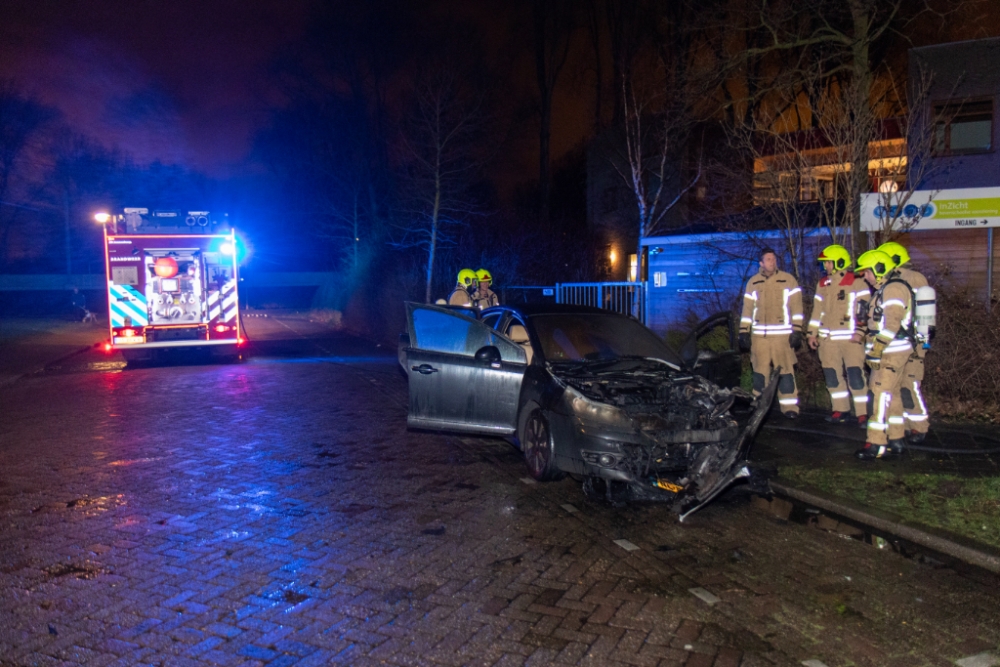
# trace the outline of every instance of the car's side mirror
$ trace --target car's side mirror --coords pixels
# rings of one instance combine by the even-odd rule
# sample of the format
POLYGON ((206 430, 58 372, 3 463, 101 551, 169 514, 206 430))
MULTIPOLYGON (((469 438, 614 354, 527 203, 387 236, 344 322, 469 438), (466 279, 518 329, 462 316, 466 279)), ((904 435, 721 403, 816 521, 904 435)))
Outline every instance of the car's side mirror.
POLYGON ((501 355, 499 349, 495 346, 490 345, 480 348, 475 354, 475 359, 479 362, 493 366, 499 367, 501 360, 501 355))

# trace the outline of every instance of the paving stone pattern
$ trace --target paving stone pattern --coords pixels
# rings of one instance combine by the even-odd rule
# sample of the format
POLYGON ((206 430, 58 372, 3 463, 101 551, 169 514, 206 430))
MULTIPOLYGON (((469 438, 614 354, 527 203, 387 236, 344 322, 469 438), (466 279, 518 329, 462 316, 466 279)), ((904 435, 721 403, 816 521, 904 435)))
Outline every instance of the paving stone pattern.
POLYGON ((782 522, 752 508, 744 495, 732 494, 681 525, 659 506, 614 508, 585 500, 576 481, 528 485, 517 450, 502 440, 406 431, 406 385, 394 360, 336 363, 314 359, 259 359, 243 365, 152 368, 122 372, 65 374, 24 378, 0 392, 0 665, 32 665, 610 665, 714 666, 798 665, 811 658, 829 665, 944 665, 964 656, 995 650, 1000 640, 1000 608, 994 579, 928 567, 835 535, 782 522), (719 601, 710 605, 690 590, 700 588, 719 601))

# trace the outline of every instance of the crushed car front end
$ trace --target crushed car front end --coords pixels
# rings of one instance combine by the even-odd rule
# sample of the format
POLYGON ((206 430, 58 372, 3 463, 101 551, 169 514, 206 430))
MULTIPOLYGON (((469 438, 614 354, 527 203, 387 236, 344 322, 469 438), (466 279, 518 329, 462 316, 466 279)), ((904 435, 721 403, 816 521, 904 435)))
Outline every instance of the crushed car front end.
POLYGON ((669 501, 683 515, 695 510, 740 477, 752 476, 746 462, 750 443, 774 392, 770 391, 757 400, 750 423, 740 425, 729 410, 736 400, 753 401, 752 397, 739 389, 722 389, 700 376, 651 359, 638 363, 597 366, 592 364, 562 365, 551 368, 555 380, 565 388, 557 405, 553 405, 553 435, 560 467, 584 477, 591 490, 599 479, 610 497, 613 484, 624 485, 628 499, 669 501))

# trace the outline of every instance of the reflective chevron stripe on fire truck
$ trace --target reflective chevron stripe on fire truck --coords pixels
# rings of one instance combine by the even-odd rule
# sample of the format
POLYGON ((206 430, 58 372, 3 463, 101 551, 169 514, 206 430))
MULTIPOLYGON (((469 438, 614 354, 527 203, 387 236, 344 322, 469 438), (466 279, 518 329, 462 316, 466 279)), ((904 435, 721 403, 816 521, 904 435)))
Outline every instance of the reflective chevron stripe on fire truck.
POLYGON ((237 311, 236 284, 236 280, 230 280, 222 286, 221 290, 210 293, 208 298, 209 316, 209 321, 212 321, 222 315, 221 322, 228 322, 235 320, 237 311))
POLYGON ((126 318, 129 318, 132 325, 145 326, 149 325, 147 302, 145 296, 129 285, 117 285, 111 284, 109 288, 110 312, 112 325, 117 327, 126 326, 126 318))

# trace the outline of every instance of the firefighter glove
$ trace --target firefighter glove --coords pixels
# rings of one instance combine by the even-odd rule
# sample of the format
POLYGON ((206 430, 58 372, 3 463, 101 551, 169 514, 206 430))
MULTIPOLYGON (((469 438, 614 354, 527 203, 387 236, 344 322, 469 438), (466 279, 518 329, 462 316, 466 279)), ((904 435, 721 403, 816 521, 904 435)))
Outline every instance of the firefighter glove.
POLYGON ((801 348, 802 344, 803 336, 801 331, 794 331, 789 337, 789 344, 792 349, 797 350, 801 348))
POLYGON ((745 332, 741 332, 738 337, 738 341, 739 347, 742 352, 749 352, 751 348, 751 337, 750 333, 745 332))
POLYGON ((934 339, 936 334, 936 326, 930 326, 928 332, 928 342, 933 342, 934 339))
POLYGON ((880 367, 882 355, 888 343, 877 337, 876 337, 873 343, 871 350, 867 352, 865 362, 873 370, 878 370, 880 367))

